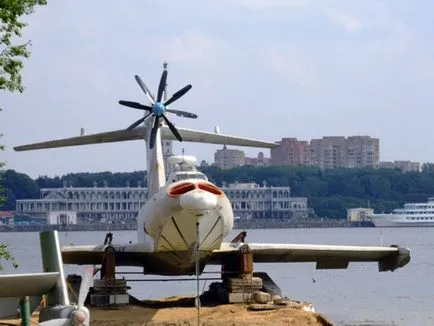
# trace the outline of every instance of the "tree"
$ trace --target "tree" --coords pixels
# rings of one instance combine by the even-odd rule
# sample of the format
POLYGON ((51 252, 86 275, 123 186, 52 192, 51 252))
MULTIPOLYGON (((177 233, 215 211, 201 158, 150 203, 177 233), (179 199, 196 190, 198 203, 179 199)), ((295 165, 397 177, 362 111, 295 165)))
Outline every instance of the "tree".
POLYGON ((21 17, 32 13, 36 5, 45 5, 47 0, 0 0, 0 90, 17 91, 22 92, 24 89, 20 72, 23 67, 23 63, 22 59, 30 57, 29 45, 31 45, 30 40, 23 43, 16 43, 12 41, 21 37, 23 28, 28 25, 20 20, 21 17))
POLYGON ((434 163, 427 162, 422 165, 422 172, 431 173, 433 173, 434 171, 434 163))
MULTIPOLYGON (((0 0, 0 91, 8 91, 12 92, 17 91, 22 92, 24 89, 20 73, 23 66, 23 59, 30 57, 30 40, 23 43, 15 41, 21 37, 23 28, 28 25, 19 19, 24 16, 33 13, 35 5, 45 5, 47 0, 0 0)), ((12 260, 14 262, 13 258, 8 251, 6 245, 0 243, 0 259, 12 260)), ((4 192, 0 184, 0 207, 4 200, 4 192)), ((0 162, 0 182, 2 177, 4 164, 0 162)), ((4 151, 4 146, 0 145, 0 151, 4 151)), ((0 263, 0 269, 2 268, 0 263)))

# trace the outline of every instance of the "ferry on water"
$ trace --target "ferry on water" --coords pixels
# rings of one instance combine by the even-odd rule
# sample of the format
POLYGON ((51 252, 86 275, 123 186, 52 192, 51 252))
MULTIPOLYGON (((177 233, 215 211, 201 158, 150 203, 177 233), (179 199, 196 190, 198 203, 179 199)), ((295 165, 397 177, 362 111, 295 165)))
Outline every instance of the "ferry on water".
POLYGON ((427 203, 408 203, 404 204, 404 208, 399 208, 395 209, 389 214, 373 214, 369 216, 373 224, 377 227, 399 227, 403 226, 407 227, 412 226, 434 226, 434 197, 429 197, 427 203))

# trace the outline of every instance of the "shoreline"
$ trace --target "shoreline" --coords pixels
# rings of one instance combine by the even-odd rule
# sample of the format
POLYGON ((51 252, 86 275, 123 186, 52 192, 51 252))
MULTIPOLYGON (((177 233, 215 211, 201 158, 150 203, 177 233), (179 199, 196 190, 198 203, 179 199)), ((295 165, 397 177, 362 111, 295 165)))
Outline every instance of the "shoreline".
MULTIPOLYGON (((226 304, 218 304, 201 299, 202 303, 200 310, 200 325, 223 326, 229 325, 246 326, 265 326, 284 325, 302 326, 306 325, 317 326, 331 326, 335 323, 323 314, 305 308, 303 302, 293 301, 293 305, 279 306, 271 304, 263 304, 261 309, 252 309, 255 305, 242 303, 226 304)), ((197 325, 197 310, 194 306, 194 297, 179 297, 175 296, 156 300, 130 300, 130 304, 113 307, 89 307, 91 319, 91 325, 100 326, 116 326, 120 325, 139 326, 145 325, 152 326, 180 326, 197 325)), ((0 324, 5 323, 9 325, 21 325, 20 319, 11 318, 9 319, 0 319, 0 324)), ((39 315, 37 311, 32 314, 32 322, 37 324, 39 315)))
MULTIPOLYGON (((374 227, 371 222, 348 222, 347 220, 305 219, 273 219, 268 219, 235 220, 233 229, 268 229, 291 228, 342 228, 365 227, 374 227)), ((0 232, 31 232, 52 231, 56 230, 60 232, 91 231, 137 231, 137 225, 135 221, 131 223, 119 224, 79 224, 63 226, 65 225, 0 225, 0 232)))

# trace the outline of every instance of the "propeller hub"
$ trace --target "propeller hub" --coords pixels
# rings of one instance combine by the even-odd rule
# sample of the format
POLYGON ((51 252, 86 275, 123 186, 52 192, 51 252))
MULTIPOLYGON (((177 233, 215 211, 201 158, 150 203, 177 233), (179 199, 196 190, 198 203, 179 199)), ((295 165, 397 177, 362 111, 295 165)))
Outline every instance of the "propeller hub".
POLYGON ((163 103, 159 102, 155 102, 152 106, 152 113, 158 117, 162 117, 165 112, 165 107, 163 103))

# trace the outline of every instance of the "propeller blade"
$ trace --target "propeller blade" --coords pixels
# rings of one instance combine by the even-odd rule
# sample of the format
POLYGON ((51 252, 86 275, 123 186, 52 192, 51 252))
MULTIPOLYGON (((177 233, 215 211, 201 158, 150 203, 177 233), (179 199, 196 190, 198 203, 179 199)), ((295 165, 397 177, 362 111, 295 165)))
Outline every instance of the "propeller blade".
POLYGON ((59 318, 57 319, 53 319, 39 323, 38 325, 41 326, 66 326, 71 325, 71 320, 66 318, 59 318))
POLYGON ((190 118, 196 119, 198 116, 196 114, 187 112, 185 111, 178 110, 166 109, 166 112, 173 113, 177 115, 178 116, 190 118))
POLYGON ((93 278, 93 274, 94 268, 92 267, 86 267, 82 279, 79 291, 78 302, 78 307, 79 309, 83 307, 89 291, 93 278))
POLYGON ((134 75, 135 79, 147 97, 150 101, 151 103, 155 103, 155 100, 151 93, 145 84, 138 75, 134 75))
POLYGON ((126 130, 129 130, 133 129, 139 125, 147 119, 151 114, 150 112, 149 114, 138 120, 127 128, 126 130))
POLYGON ((163 93, 164 90, 166 85, 167 75, 168 74, 167 70, 164 70, 161 77, 158 90, 157 102, 161 102, 162 97, 163 93))
POLYGON ((150 140, 150 148, 152 149, 154 147, 156 138, 156 134, 159 127, 159 118, 156 116, 154 116, 154 121, 153 126, 151 131, 150 140))
POLYGON ((167 106, 174 102, 184 95, 186 93, 192 88, 192 85, 190 84, 188 85, 187 85, 172 95, 172 97, 163 104, 166 106, 167 106))
POLYGON ((127 101, 121 100, 120 99, 119 104, 129 107, 142 110, 149 111, 149 113, 152 109, 152 107, 147 105, 143 105, 137 102, 127 101))
POLYGON ((167 117, 163 114, 163 117, 168 126, 177 139, 182 142, 183 140, 181 136, 175 126, 171 123, 167 117))

